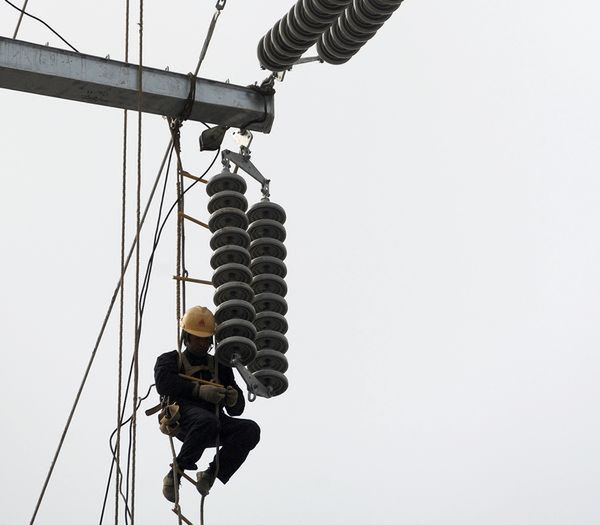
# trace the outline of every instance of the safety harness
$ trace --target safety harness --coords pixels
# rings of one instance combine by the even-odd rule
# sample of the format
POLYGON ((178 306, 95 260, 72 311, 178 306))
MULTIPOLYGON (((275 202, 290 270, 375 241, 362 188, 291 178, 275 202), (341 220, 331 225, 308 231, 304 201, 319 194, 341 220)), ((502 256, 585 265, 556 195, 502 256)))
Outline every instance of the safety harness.
MULTIPOLYGON (((179 376, 185 379, 196 383, 195 389, 199 389, 202 384, 209 384, 217 386, 223 386, 213 381, 215 368, 215 361, 214 356, 207 354, 207 363, 202 365, 192 365, 187 358, 184 352, 179 355, 179 376), (196 377, 196 373, 206 377, 210 377, 210 380, 196 377)), ((162 396, 160 403, 144 412, 149 416, 158 412, 158 418, 159 428, 162 433, 170 437, 175 437, 178 432, 180 424, 180 406, 176 401, 170 402, 169 396, 162 396)))

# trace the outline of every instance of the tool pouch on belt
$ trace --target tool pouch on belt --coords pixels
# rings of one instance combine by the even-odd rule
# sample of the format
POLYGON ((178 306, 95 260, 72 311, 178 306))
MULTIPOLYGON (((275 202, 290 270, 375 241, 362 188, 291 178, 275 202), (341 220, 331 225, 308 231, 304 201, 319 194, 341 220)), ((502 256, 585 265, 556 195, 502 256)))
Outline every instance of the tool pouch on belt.
POLYGON ((163 434, 173 437, 176 435, 179 429, 180 409, 179 405, 175 402, 174 403, 168 404, 163 407, 158 415, 160 430, 163 434))

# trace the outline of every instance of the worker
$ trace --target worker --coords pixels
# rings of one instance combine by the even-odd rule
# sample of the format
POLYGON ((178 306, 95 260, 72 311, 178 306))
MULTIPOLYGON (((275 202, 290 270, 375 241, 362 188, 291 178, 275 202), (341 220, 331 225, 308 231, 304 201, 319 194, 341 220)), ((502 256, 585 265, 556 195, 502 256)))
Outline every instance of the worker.
POLYGON ((163 397, 167 396, 170 403, 176 401, 180 408, 179 426, 176 437, 183 442, 176 460, 177 471, 174 479, 172 468, 163 480, 163 494, 168 501, 175 502, 175 482, 179 485, 182 471, 197 470, 197 463, 206 448, 216 446, 218 435, 220 448, 207 470, 197 473, 197 490, 204 496, 208 494, 217 477, 224 485, 243 463, 251 450, 258 444, 260 437, 260 428, 254 421, 233 417, 241 415, 245 407, 244 395, 236 383, 231 368, 220 364, 216 365, 216 359, 209 352, 213 345, 213 336, 215 332, 215 318, 207 307, 195 306, 186 311, 180 323, 185 351, 180 354, 175 350, 159 356, 154 367, 157 392, 163 397), (184 378, 180 374, 194 377, 203 381, 196 381, 184 378))

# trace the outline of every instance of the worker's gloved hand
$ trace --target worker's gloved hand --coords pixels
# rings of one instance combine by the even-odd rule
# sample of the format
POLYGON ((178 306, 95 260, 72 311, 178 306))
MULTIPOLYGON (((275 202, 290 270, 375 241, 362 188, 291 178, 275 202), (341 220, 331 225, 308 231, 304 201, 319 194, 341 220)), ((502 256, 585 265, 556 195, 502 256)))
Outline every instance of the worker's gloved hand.
POLYGON ((228 386, 226 389, 225 400, 226 398, 226 406, 231 407, 237 404, 238 398, 238 391, 231 386, 228 386))
POLYGON ((216 404, 220 403, 225 397, 227 390, 223 387, 219 386, 207 385, 198 385, 196 392, 197 396, 201 399, 211 403, 216 404))

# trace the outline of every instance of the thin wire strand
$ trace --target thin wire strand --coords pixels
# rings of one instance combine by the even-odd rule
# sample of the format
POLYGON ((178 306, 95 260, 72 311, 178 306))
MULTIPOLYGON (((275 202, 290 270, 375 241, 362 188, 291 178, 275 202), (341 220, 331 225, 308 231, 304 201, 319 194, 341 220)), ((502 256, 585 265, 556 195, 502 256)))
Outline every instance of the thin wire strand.
MULTIPOLYGON (((79 53, 79 51, 73 46, 56 31, 47 23, 41 19, 31 14, 20 8, 8 0, 4 1, 15 9, 21 12, 21 16, 25 15, 41 23, 45 26, 61 40, 75 52, 79 53)), ((18 26, 13 37, 16 38, 17 30, 18 32, 18 26)))
MULTIPOLYGON (((118 525, 119 505, 119 484, 120 462, 121 440, 121 415, 122 393, 123 359, 124 321, 124 289, 125 283, 123 278, 119 296, 119 336, 118 359, 117 396, 117 422, 116 459, 117 465, 115 489, 115 525, 118 525)), ((127 112, 125 109, 123 123, 123 163, 122 186, 122 209, 121 238, 121 275, 124 275, 125 253, 126 204, 126 173, 127 151, 127 112)))
MULTIPOLYGON (((113 459, 109 473, 107 485, 105 489, 105 493, 103 503, 99 524, 102 524, 110 487, 110 482, 112 478, 112 473, 115 465, 116 449, 116 444, 114 449, 112 440, 120 429, 119 427, 121 427, 125 425, 131 421, 131 417, 124 421, 121 421, 119 426, 113 430, 109 438, 109 447, 112 453, 113 459)), ((147 399, 150 394, 152 389, 156 384, 151 384, 146 393, 143 397, 139 399, 138 404, 138 408, 145 399, 147 399)), ((122 492, 121 495, 126 502, 125 496, 122 492)))

